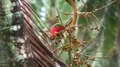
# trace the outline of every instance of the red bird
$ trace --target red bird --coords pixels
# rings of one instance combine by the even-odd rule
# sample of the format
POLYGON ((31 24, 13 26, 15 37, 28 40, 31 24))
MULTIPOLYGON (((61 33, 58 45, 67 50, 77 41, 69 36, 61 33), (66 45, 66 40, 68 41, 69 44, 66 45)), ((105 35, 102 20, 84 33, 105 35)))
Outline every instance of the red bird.
POLYGON ((50 28, 50 32, 51 36, 52 37, 56 36, 57 33, 61 32, 64 28, 65 27, 60 24, 56 24, 54 25, 50 28))

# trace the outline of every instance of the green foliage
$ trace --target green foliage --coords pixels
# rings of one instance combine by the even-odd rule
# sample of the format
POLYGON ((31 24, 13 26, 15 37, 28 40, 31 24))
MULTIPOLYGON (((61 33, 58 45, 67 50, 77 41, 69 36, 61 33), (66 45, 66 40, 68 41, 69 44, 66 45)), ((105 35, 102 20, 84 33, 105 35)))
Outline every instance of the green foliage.
MULTIPOLYGON (((75 31, 70 25, 68 26, 67 26, 65 30, 58 33, 61 34, 62 32, 63 38, 56 37, 54 40, 49 40, 51 43, 51 41, 54 43, 58 42, 56 47, 56 45, 55 45, 53 50, 51 47, 51 51, 53 51, 57 49, 59 49, 55 54, 59 56, 64 62, 70 66, 69 62, 70 63, 72 63, 74 67, 80 67, 74 62, 75 58, 75 54, 77 53, 77 50, 80 51, 80 56, 77 58, 80 58, 81 62, 81 67, 85 67, 86 65, 91 64, 92 67, 119 67, 118 64, 120 64, 116 61, 118 61, 116 57, 117 56, 116 51, 117 47, 115 41, 116 43, 117 24, 117 20, 116 16, 117 8, 116 2, 112 4, 111 5, 110 3, 114 1, 115 0, 91 0, 93 1, 87 0, 82 0, 78 1, 76 0, 76 4, 79 12, 81 12, 81 14, 78 14, 76 25, 77 26, 81 25, 81 27, 75 27, 75 31), (82 47, 76 46, 77 44, 72 42, 71 40, 73 40, 76 39, 82 44, 82 47), (95 57, 95 60, 88 60, 93 57, 95 57), (88 12, 88 14, 86 13, 82 14, 82 12, 88 12), (75 33, 70 32, 70 33, 68 32, 72 30, 75 33), (73 47, 72 48, 70 51, 69 47, 73 47), (95 12, 95 9, 99 9, 97 10, 95 12), (106 5, 108 4, 110 4, 110 5, 106 5), (58 41, 61 40, 61 42, 58 41)), ((39 31, 38 27, 40 27, 44 32, 44 29, 47 29, 47 34, 49 38, 50 36, 50 34, 49 29, 55 24, 60 23, 65 25, 68 23, 69 23, 70 18, 73 18, 74 11, 73 10, 69 4, 69 3, 66 2, 66 0, 30 0, 31 7, 33 11, 32 16, 36 26, 34 29, 36 32, 36 30, 39 31)), ((10 1, 9 0, 5 0, 4 3, 4 4, 2 7, 4 8, 0 9, 0 45, 5 45, 3 46, 1 47, 5 47, 6 45, 7 52, 7 59, 9 54, 12 59, 14 57, 13 53, 15 53, 16 49, 15 42, 11 37, 12 33, 17 33, 11 30, 12 25, 12 15, 13 15, 10 10, 11 10, 12 5, 10 1), (2 20, 1 18, 2 16, 2 20)), ((21 59, 25 59, 21 56, 17 56, 15 59, 18 61, 20 61, 21 59)), ((4 60, 6 57, 6 56, 2 55, 0 56, 0 60, 4 60)), ((22 17, 21 15, 21 11, 19 14, 19 12, 15 14, 18 17, 22 17)), ((24 19, 20 19, 21 21, 24 19)), ((47 37, 41 36, 45 38, 47 37)), ((10 64, 12 64, 11 66, 13 65, 11 62, 10 64)), ((45 39, 46 41, 48 40, 46 39, 45 39)))
MULTIPOLYGON (((114 51, 116 51, 115 40, 116 42, 116 35, 117 23, 115 15, 116 11, 116 7, 114 6, 118 6, 116 4, 112 4, 110 5, 105 7, 96 12, 93 12, 94 15, 91 14, 86 17, 83 17, 81 14, 78 18, 77 23, 76 25, 80 25, 81 23, 82 27, 80 28, 76 28, 77 30, 74 34, 76 38, 81 39, 87 41, 88 41, 95 38, 95 43, 92 43, 88 50, 85 50, 85 53, 88 54, 93 52, 95 57, 101 57, 100 59, 96 58, 97 60, 98 61, 89 62, 92 63, 92 67, 110 67, 111 64, 113 64, 113 67, 117 67, 117 63, 112 63, 117 59, 112 59, 113 55, 114 55, 114 51), (99 31, 95 30, 96 25, 97 27, 98 25, 99 31), (90 27, 89 27, 88 26, 94 27, 93 28, 92 32, 90 27), (104 58, 104 57, 108 57, 109 58, 104 58), (78 35, 75 35, 76 33, 78 35), (102 52, 99 52, 100 51, 102 52)), ((47 8, 45 7, 49 8, 44 12, 46 17, 49 16, 50 16, 50 19, 54 20, 57 15, 56 12, 57 12, 56 7, 58 10, 59 16, 61 19, 63 24, 66 24, 70 17, 74 15, 70 15, 68 14, 72 14, 73 11, 71 7, 67 2, 63 1, 58 1, 58 0, 53 2, 52 0, 47 4, 47 1, 46 3, 41 0, 42 4, 42 7, 41 5, 39 6, 37 4, 33 4, 34 6, 38 6, 36 8, 36 10, 41 8, 40 7, 47 8), (51 9, 54 8, 56 9, 51 9), (51 4, 53 5, 50 5, 51 4), (67 14, 69 15, 66 15, 67 14)), ((84 4, 83 7, 79 6, 78 8, 80 7, 79 11, 85 12, 85 11, 89 11, 90 12, 100 8, 112 2, 112 1, 109 2, 108 0, 104 1, 105 0, 95 0, 91 1, 86 1, 86 5, 88 6, 87 10, 85 10, 86 8, 86 7, 84 4)), ((69 57, 67 56, 68 54, 64 51, 59 55, 65 60, 63 61, 68 62, 69 57)), ((77 5, 82 4, 83 4, 82 1, 77 1, 77 5)), ((35 1, 38 3, 40 2, 35 1)), ((40 11, 39 11, 37 12, 42 12, 40 11)), ((48 24, 50 23, 48 22, 47 22, 48 24)), ((45 20, 47 20, 46 18, 45 20)), ((59 20, 58 22, 60 22, 59 20)), ((91 53, 90 55, 92 55, 91 53)))

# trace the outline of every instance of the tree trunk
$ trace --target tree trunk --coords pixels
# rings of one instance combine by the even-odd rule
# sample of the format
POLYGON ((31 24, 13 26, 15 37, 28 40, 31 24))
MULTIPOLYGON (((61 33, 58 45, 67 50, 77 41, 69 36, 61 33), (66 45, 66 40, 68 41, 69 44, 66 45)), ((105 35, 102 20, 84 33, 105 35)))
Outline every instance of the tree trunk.
POLYGON ((12 17, 11 19, 12 15, 10 11, 12 4, 11 6, 11 1, 9 0, 0 0, 0 67, 15 67, 13 63, 11 62, 15 61, 11 58, 13 58, 13 55, 10 48, 11 43, 9 42, 11 42, 10 39, 10 29, 9 31, 12 20, 12 17))

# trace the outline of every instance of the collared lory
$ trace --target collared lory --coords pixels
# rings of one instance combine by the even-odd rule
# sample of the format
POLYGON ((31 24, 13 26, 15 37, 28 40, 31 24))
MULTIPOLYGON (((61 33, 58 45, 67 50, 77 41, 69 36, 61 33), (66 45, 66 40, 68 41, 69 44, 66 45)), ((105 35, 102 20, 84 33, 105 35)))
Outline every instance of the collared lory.
POLYGON ((54 24, 50 29, 50 33, 51 37, 57 36, 56 35, 56 34, 62 31, 63 29, 64 31, 64 26, 61 26, 63 25, 56 23, 58 24, 54 24))

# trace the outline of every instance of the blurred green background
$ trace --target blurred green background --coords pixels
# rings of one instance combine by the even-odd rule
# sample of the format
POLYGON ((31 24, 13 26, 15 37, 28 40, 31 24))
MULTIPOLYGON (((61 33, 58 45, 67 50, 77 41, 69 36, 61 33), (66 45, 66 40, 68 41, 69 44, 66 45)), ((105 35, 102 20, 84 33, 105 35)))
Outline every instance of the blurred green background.
MULTIPOLYGON (((118 3, 117 1, 112 4, 109 3, 111 3, 116 0, 76 0, 75 0, 76 4, 77 7, 80 12, 90 12, 100 8, 104 6, 106 6, 105 7, 96 12, 92 13, 95 15, 89 15, 86 17, 85 18, 82 14, 78 16, 76 25, 82 24, 81 25, 83 26, 79 29, 78 27, 77 30, 76 32, 75 30, 75 37, 82 40, 87 41, 95 38, 95 43, 92 44, 86 51, 86 53, 92 57, 92 54, 94 54, 96 58, 96 60, 91 62, 90 61, 91 67, 120 67, 120 59, 119 55, 120 51, 120 41, 120 36, 119 38, 120 32, 119 33, 120 29, 120 19, 119 21, 120 15, 119 16, 120 10, 119 11, 120 5, 119 1, 118 3), (96 29, 96 24, 98 26, 99 30, 98 32, 96 29), (107 6, 105 5, 109 4, 111 5, 107 6), (84 1, 84 3, 82 2, 84 1), (87 8, 86 6, 87 4, 87 8), (91 30, 92 29, 94 30, 91 30)), ((13 26, 15 26, 11 23, 13 19, 10 17, 12 17, 11 13, 12 14, 10 10, 13 8, 9 7, 10 6, 15 5, 10 2, 11 1, 3 0, 5 1, 0 1, 0 5, 1 5, 5 8, 1 8, 0 11, 0 55, 0 67, 18 67, 14 64, 16 64, 16 60, 19 61, 19 59, 22 59, 22 57, 18 57, 11 61, 9 60, 15 57, 16 45, 15 47, 16 41, 15 43, 15 38, 11 36, 17 35, 15 34, 18 33, 14 31, 12 27, 13 26), (4 63, 6 64, 3 64, 4 63)), ((57 23, 56 16, 57 18, 58 14, 57 9, 58 9, 61 19, 64 25, 66 24, 72 15, 65 15, 65 13, 71 14, 73 11, 70 5, 64 0, 30 0, 30 3, 29 3, 34 10, 38 15, 45 23, 46 24, 42 23, 42 29, 45 29, 50 28, 53 24, 57 23), (47 24, 47 27, 46 26, 47 24)), ((67 58, 66 53, 65 53, 60 57, 67 58)), ((18 11, 17 17, 21 16, 19 12, 18 11)), ((64 61, 67 62, 67 59, 64 61)), ((38 24, 40 23, 35 22, 38 24)), ((21 20, 22 19, 18 20, 21 21, 21 20)))
MULTIPOLYGON (((112 0, 80 0, 78 1, 76 0, 76 4, 79 11, 84 12, 90 12, 100 8, 104 6, 105 6, 104 8, 94 13, 93 13, 97 18, 93 17, 95 16, 90 15, 86 17, 84 17, 80 15, 79 16, 77 20, 77 24, 76 25, 82 24, 83 25, 82 28, 78 29, 77 30, 75 34, 77 34, 76 37, 81 39, 84 40, 89 40, 91 38, 95 38, 96 43, 88 49, 88 53, 92 52, 95 53, 98 58, 96 61, 93 61, 92 66, 93 67, 119 67, 119 63, 117 49, 117 43, 118 45, 120 44, 115 42, 117 42, 118 30, 118 28, 119 26, 117 22, 118 22, 118 17, 117 19, 118 13, 117 15, 118 10, 119 6, 118 8, 117 2, 114 3, 108 6, 105 5, 109 4, 115 0, 112 0), (95 28, 96 27, 95 22, 98 25, 99 31, 93 30, 92 29, 92 33, 88 26, 89 25, 93 28, 95 28), (86 5, 84 4, 85 2, 86 4, 86 5), (97 20, 98 18, 99 20, 99 21, 97 20), (86 6, 87 4, 87 8, 86 6)), ((49 26, 53 25, 56 17, 58 15, 56 10, 57 8, 59 12, 64 12, 59 14, 62 20, 63 24, 67 24, 66 23, 69 19, 71 15, 66 15, 63 13, 68 13, 68 14, 73 12, 71 6, 64 0, 38 0, 40 1, 35 0, 34 1, 30 1, 32 6, 45 22, 45 23, 49 24, 49 26)))

